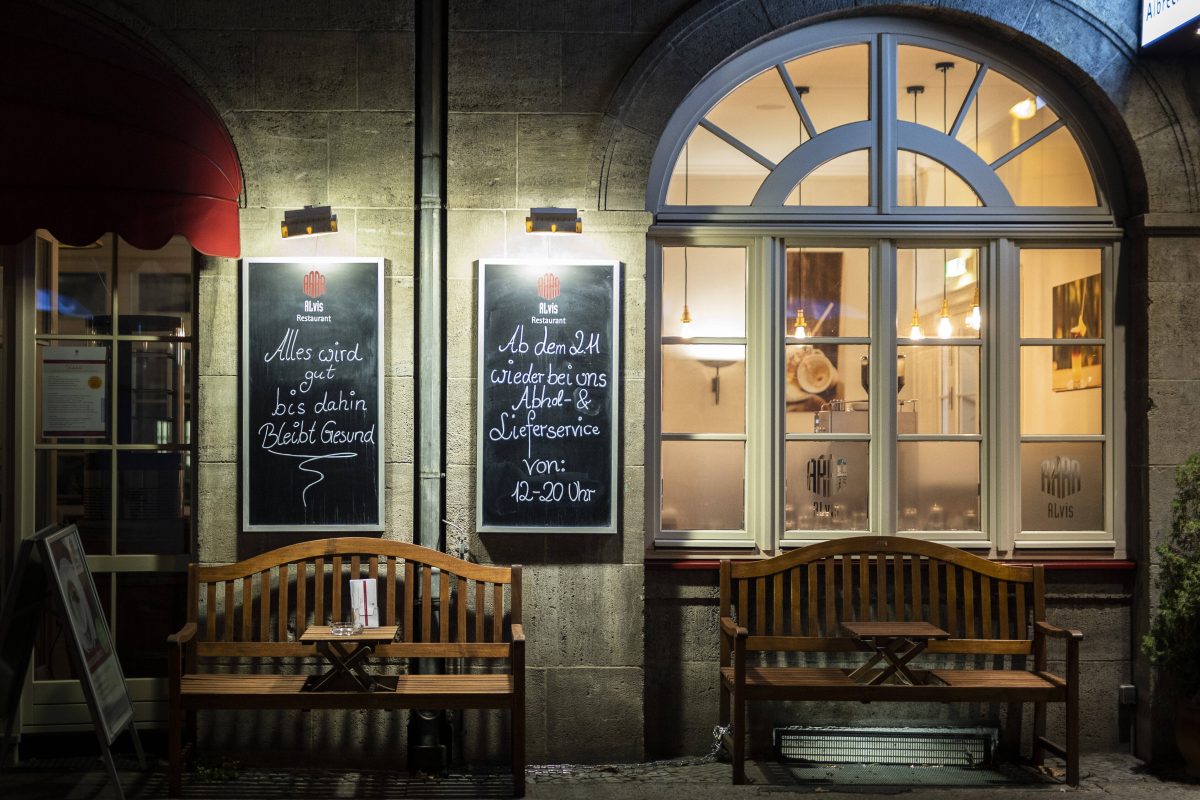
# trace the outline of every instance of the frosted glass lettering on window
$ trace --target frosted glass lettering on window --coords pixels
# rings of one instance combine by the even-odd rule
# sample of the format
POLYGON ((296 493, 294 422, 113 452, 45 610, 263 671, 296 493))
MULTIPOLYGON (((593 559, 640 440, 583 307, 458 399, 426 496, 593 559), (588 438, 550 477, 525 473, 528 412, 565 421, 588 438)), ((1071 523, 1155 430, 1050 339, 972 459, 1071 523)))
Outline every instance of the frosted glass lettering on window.
POLYGON ((1021 444, 1022 531, 1092 531, 1105 529, 1105 513, 1103 444, 1098 442, 1029 442, 1021 444))
POLYGON ((792 441, 786 445, 787 473, 784 513, 786 530, 849 530, 864 531, 869 529, 868 507, 869 491, 869 444, 865 442, 838 441, 834 442, 810 441, 792 441))

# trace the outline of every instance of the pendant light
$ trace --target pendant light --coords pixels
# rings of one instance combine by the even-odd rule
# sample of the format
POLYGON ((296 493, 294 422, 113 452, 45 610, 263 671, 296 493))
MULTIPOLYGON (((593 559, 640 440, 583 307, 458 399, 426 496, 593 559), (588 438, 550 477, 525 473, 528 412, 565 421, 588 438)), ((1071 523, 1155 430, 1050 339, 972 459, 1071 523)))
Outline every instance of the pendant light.
MULTIPOLYGON (((688 305, 688 249, 686 245, 683 249, 684 267, 684 285, 683 308, 680 320, 680 335, 684 338, 690 338, 693 321, 688 305)), ((685 144, 685 173, 684 177, 685 199, 685 206, 689 204, 690 141, 685 144)))
MULTIPOLYGON (((943 249, 943 295, 940 315, 937 328, 938 338, 947 339, 953 335, 953 326, 949 316, 947 292, 947 251, 943 249)), ((943 133, 948 134, 948 70, 954 67, 954 62, 939 62, 934 67, 943 74, 943 133)), ((943 203, 944 207, 948 205, 948 169, 943 163, 943 203)))
MULTIPOLYGON (((981 276, 977 259, 975 284, 971 310, 965 320, 965 324, 971 329, 977 332, 981 331, 982 323, 980 304, 980 282, 981 276)), ((975 114, 975 153, 979 153, 979 103, 977 97, 973 103, 975 114)))
MULTIPOLYGON (((798 266, 799 280, 798 294, 799 298, 793 333, 793 337, 797 339, 806 339, 808 335, 806 321, 803 308, 804 302, 804 269, 803 250, 799 247, 798 252, 799 262, 798 266)), ((797 95, 803 103, 803 96, 810 92, 809 86, 795 85, 797 95)), ((803 144, 803 120, 801 117, 798 121, 798 147, 803 144)), ((803 206, 802 180, 797 186, 797 206, 803 206)))
POLYGON ((688 296, 688 249, 685 245, 683 249, 684 261, 684 293, 683 310, 680 319, 680 335, 684 338, 690 338, 693 321, 692 317, 690 313, 687 300, 688 296))
POLYGON ((803 339, 807 338, 807 325, 803 308, 804 266, 803 248, 798 248, 798 264, 799 300, 793 333, 793 337, 797 339, 803 339))
MULTIPOLYGON (((914 254, 913 270, 914 288, 912 320, 909 335, 909 339, 916 341, 924 339, 924 334, 922 329, 918 307, 918 264, 914 254)), ((917 125, 917 101, 918 95, 924 92, 924 85, 910 85, 905 89, 913 98, 913 122, 917 125)), ((914 150, 913 155, 913 207, 919 206, 917 162, 917 154, 914 150)))

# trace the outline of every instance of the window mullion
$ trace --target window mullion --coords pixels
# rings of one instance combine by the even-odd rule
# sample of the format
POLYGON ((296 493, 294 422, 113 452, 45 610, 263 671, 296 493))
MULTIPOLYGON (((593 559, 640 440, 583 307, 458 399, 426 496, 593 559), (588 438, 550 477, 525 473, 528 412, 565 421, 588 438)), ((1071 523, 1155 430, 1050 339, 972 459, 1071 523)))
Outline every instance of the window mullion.
POLYGON ((773 551, 778 548, 782 529, 782 483, 777 476, 783 475, 783 411, 781 405, 782 392, 784 282, 786 273, 781 239, 767 238, 756 241, 748 251, 747 332, 747 448, 746 523, 760 548, 773 551))
POLYGON ((894 534, 897 525, 896 436, 895 396, 897 337, 895 327, 897 294, 896 279, 896 249, 891 241, 883 240, 878 243, 872 271, 870 328, 874 345, 871 354, 871 379, 870 425, 872 433, 871 458, 874 490, 871 497, 871 529, 880 534, 894 534))
POLYGON ((895 208, 897 204, 896 183, 896 95, 893 89, 897 83, 896 42, 894 35, 881 34, 876 41, 873 53, 872 74, 875 78, 870 89, 870 107, 875 115, 876 129, 875 145, 872 149, 873 183, 875 196, 871 199, 878 213, 884 213, 895 208))
POLYGON ((998 555, 1006 555, 1012 552, 1016 532, 1020 525, 1021 480, 1020 443, 1021 439, 1020 334, 1020 275, 1018 250, 1010 239, 1000 238, 991 245, 988 267, 990 279, 983 284, 985 316, 984 354, 992 368, 985 370, 987 378, 987 403, 984 412, 988 427, 988 479, 986 483, 985 517, 998 555))

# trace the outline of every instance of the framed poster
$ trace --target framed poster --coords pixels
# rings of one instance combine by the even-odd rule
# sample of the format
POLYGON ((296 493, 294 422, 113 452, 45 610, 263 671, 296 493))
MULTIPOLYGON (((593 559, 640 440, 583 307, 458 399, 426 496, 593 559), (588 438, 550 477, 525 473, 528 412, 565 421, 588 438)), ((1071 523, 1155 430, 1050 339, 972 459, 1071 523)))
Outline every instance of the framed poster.
POLYGON ((77 654, 76 665, 86 698, 107 745, 111 745, 117 736, 133 719, 133 708, 103 610, 84 553, 77 528, 73 523, 39 539, 45 570, 62 609, 65 625, 74 645, 73 652, 77 654))
POLYGON ((617 486, 620 420, 618 401, 620 314, 620 262, 611 261, 557 261, 485 260, 478 262, 478 325, 477 532, 539 532, 615 533, 617 524, 617 486))
POLYGON ((242 522, 244 531, 331 532, 383 531, 383 258, 245 258, 242 263, 241 417, 242 522))

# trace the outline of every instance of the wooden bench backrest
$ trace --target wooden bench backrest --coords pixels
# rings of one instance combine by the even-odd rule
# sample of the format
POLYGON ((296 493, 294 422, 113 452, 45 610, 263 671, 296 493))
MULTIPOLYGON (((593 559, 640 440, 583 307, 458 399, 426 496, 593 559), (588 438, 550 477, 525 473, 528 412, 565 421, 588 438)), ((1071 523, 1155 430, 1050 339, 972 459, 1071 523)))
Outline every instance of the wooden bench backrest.
POLYGON ((1044 620, 1044 574, 1042 566, 1006 566, 945 545, 902 537, 855 537, 816 544, 761 561, 721 562, 720 611, 750 632, 749 649, 819 650, 851 650, 856 646, 838 630, 842 621, 928 621, 949 632, 952 639, 930 643, 929 652, 1016 654, 1031 654, 1032 622, 1044 620))
POLYGON ((188 620, 197 624, 197 656, 249 656, 312 655, 315 647, 297 641, 306 626, 353 618, 350 601, 346 593, 349 579, 376 577, 381 625, 399 625, 397 643, 375 648, 379 656, 500 657, 509 655, 510 624, 521 623, 521 566, 501 567, 470 563, 419 545, 364 537, 341 537, 289 545, 233 564, 189 567, 188 620), (441 619, 435 631, 434 619, 441 619))

